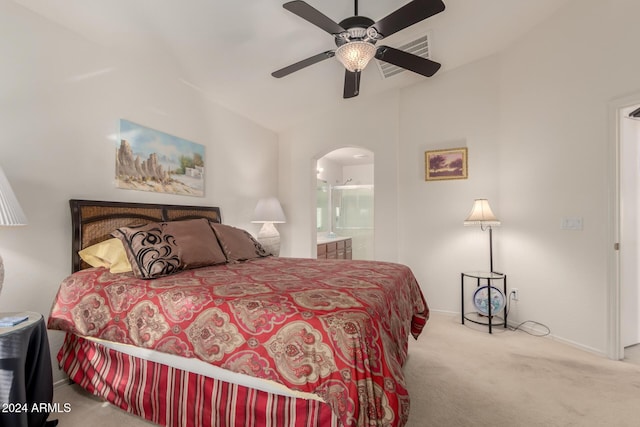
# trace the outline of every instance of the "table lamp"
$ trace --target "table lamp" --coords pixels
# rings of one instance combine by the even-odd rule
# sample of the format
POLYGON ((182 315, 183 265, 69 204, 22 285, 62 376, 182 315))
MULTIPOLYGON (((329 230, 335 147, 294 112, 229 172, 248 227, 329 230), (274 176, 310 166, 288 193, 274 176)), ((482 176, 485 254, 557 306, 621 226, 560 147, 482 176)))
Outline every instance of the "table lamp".
MULTIPOLYGON (((17 199, 6 176, 0 167, 0 226, 12 226, 27 225, 27 219, 22 209, 19 204, 17 199)), ((1 292, 4 279, 4 267, 2 258, 0 255, 0 292, 1 292)))
POLYGON ((258 234, 257 239, 262 245, 266 251, 277 257, 280 251, 280 237, 279 233, 273 223, 285 223, 286 219, 279 201, 276 197, 262 198, 257 203, 253 216, 252 223, 264 223, 258 234))
POLYGON ((492 211, 487 199, 475 199, 470 213, 464 222, 464 226, 472 226, 479 225, 483 231, 489 230, 490 272, 494 272, 493 267, 492 240, 492 227, 500 225, 500 221, 496 217, 492 211))

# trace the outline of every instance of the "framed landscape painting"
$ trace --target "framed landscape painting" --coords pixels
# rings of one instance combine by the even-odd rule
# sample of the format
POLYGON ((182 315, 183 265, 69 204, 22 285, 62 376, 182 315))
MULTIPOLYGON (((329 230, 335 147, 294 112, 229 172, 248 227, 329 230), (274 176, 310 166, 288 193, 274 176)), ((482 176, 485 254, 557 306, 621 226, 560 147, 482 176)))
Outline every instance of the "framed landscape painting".
POLYGON ((425 152, 425 181, 441 180, 464 179, 468 178, 467 153, 467 147, 461 148, 434 150, 425 152))
POLYGON ((116 153, 116 187, 127 189, 204 197, 205 157, 205 146, 121 119, 120 124, 120 141, 116 153))

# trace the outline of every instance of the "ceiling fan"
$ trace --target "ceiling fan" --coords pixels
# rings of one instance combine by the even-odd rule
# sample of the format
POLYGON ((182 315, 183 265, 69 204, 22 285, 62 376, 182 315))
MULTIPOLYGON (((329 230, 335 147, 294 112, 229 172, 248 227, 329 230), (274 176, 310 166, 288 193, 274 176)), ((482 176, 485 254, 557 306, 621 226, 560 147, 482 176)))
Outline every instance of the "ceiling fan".
POLYGON ((354 0, 355 6, 355 14, 337 23, 304 1, 296 0, 283 4, 283 8, 295 14, 334 36, 337 49, 325 51, 273 72, 272 76, 280 78, 306 67, 335 56, 345 67, 344 98, 351 98, 359 95, 360 77, 361 72, 373 57, 419 74, 430 77, 437 72, 441 64, 413 54, 387 46, 374 46, 378 41, 444 10, 446 5, 440 0, 413 0, 376 22, 367 17, 358 16, 358 0, 354 0))

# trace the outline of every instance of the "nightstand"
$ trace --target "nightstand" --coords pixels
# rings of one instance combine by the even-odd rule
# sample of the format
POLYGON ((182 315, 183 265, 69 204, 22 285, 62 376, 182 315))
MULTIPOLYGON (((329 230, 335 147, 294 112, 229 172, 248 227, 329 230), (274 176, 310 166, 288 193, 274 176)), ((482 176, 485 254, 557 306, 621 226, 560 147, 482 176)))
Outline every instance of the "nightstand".
POLYGON ((51 362, 46 326, 42 315, 34 312, 15 312, 11 313, 0 313, 0 317, 25 315, 28 319, 14 326, 8 327, 0 327, 0 425, 4 426, 29 427, 39 427, 47 425, 54 425, 55 421, 47 423, 53 396, 53 386, 51 362))
POLYGON ((507 278, 506 274, 494 272, 476 271, 461 273, 461 323, 464 324, 466 319, 467 320, 477 324, 488 326, 489 333, 492 333, 492 327, 502 325, 507 329, 507 278), (470 281, 476 285, 474 292, 474 298, 477 292, 486 292, 486 298, 483 294, 479 299, 487 301, 486 305, 483 309, 484 313, 474 312, 465 313, 465 281, 470 281), (502 281, 503 292, 493 284, 497 281, 502 281), (494 314, 495 307, 501 305, 502 309, 494 314), (503 318, 498 316, 501 310, 504 312, 503 318))

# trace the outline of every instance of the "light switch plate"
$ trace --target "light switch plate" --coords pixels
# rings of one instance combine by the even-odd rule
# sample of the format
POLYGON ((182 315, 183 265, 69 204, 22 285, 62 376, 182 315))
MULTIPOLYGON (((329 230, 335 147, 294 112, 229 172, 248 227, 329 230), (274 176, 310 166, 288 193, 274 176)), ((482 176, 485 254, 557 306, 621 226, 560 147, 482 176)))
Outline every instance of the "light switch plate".
POLYGON ((563 217, 561 221, 561 229, 566 230, 583 230, 583 221, 582 217, 563 217))

